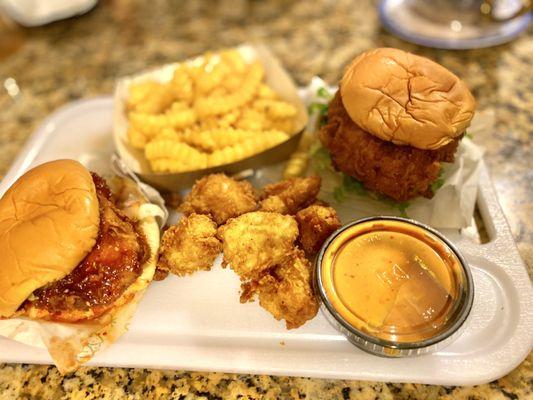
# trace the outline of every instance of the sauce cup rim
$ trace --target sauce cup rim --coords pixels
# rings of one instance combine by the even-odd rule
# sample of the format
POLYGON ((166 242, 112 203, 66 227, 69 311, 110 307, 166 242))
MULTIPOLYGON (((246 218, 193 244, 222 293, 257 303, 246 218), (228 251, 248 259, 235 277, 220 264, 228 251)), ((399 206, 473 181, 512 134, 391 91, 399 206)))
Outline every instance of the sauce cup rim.
POLYGON ((420 349, 434 345, 445 340, 459 330, 466 320, 470 313, 472 307, 474 296, 474 285, 472 275, 468 264, 463 256, 452 242, 441 233, 435 229, 423 223, 412 219, 401 217, 384 215, 380 216, 367 217, 349 222, 338 229, 329 236, 323 244, 317 256, 315 263, 315 284, 321 301, 330 315, 345 329, 352 335, 364 340, 369 343, 387 348, 405 350, 420 349), (456 313, 452 322, 440 333, 432 337, 420 341, 410 342, 399 342, 382 339, 367 333, 358 329, 344 319, 335 309, 329 300, 324 287, 321 274, 322 270, 322 261, 327 248, 340 233, 354 226, 371 221, 397 221, 413 225, 429 232, 434 235, 448 246, 458 259, 465 276, 466 297, 462 299, 462 303, 456 313))

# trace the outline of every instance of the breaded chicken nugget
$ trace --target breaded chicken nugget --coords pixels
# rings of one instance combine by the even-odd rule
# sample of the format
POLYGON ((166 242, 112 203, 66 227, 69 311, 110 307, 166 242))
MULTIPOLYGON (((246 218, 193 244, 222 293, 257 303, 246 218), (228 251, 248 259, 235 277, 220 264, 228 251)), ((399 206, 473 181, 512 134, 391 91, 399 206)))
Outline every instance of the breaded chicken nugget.
POLYGON ((213 262, 222 249, 220 241, 216 238, 217 226, 207 215, 192 214, 182 218, 177 225, 171 227, 163 233, 158 264, 158 269, 167 270, 179 276, 190 274, 198 270, 210 270, 213 262))
POLYGON ((228 265, 240 276, 241 280, 256 279, 261 276, 263 271, 281 263, 291 254, 295 241, 298 236, 298 226, 294 218, 276 213, 258 211, 248 213, 230 220, 218 230, 218 237, 223 241, 224 265, 228 265))
POLYGON ((167 278, 169 274, 169 271, 165 269, 162 269, 158 266, 155 271, 153 278, 154 281, 161 281, 167 278))
POLYGON ((331 207, 317 204, 313 204, 297 213, 295 217, 299 227, 299 234, 298 241, 307 254, 312 256, 316 254, 328 236, 340 227, 341 223, 335 210, 331 207))
POLYGON ((313 291, 311 279, 311 264, 300 249, 294 249, 288 258, 280 265, 269 269, 259 280, 242 284, 243 292, 241 296, 241 302, 250 301, 257 293, 260 305, 278 320, 285 319, 287 329, 298 328, 317 314, 318 308, 318 303, 313 291))
POLYGON ((277 212, 283 214, 295 215, 301 209, 311 204, 315 201, 321 186, 321 179, 318 175, 300 178, 292 178, 276 183, 265 186, 261 195, 260 209, 264 211, 277 212))
POLYGON ((257 209, 257 202, 255 197, 253 188, 249 182, 245 181, 237 181, 223 174, 212 174, 202 178, 196 182, 189 195, 188 194, 180 208, 185 215, 193 213, 210 215, 215 222, 219 225, 223 224, 229 219, 257 209))

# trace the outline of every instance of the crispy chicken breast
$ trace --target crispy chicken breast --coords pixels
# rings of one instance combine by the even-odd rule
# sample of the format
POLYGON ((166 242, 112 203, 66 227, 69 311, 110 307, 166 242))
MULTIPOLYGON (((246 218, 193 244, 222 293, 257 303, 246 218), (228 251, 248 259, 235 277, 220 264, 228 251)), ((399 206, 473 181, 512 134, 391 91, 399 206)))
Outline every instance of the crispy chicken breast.
POLYGON ((330 152, 333 164, 335 168, 360 181, 369 189, 386 195, 398 201, 403 201, 419 196, 431 198, 434 194, 430 185, 438 178, 441 162, 453 162, 455 152, 461 137, 457 138, 452 142, 437 150, 423 150, 408 146, 395 145, 391 142, 382 140, 366 132, 354 123, 344 108, 339 90, 336 94, 329 106, 327 124, 320 130, 320 139, 322 143, 330 152))

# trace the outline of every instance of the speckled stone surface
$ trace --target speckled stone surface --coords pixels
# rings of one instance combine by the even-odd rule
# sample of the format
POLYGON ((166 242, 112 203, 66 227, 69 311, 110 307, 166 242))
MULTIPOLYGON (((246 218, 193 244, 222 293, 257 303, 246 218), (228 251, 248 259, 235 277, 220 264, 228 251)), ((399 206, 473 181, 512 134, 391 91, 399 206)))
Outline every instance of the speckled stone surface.
MULTIPOLYGON (((334 84, 342 74, 342 67, 361 51, 378 46, 397 47, 430 57, 454 71, 466 81, 476 97, 480 109, 494 112, 494 127, 473 139, 487 148, 486 159, 501 203, 529 272, 533 277, 533 170, 532 166, 533 100, 533 36, 527 34, 512 43, 494 48, 455 52, 423 48, 401 41, 380 29, 374 2, 361 0, 356 2, 317 0, 309 2, 271 1, 220 1, 204 2, 106 0, 87 15, 35 29, 18 28, 6 19, 0 20, 0 97, 0 178, 4 175, 28 137, 49 113, 68 102, 79 98, 111 93, 116 77, 166 62, 178 60, 211 49, 238 44, 248 40, 264 42, 279 57, 298 83, 305 84, 315 74, 334 84)), ((204 399, 426 399, 507 399, 532 398, 533 377, 532 354, 520 366, 507 376, 489 384, 467 388, 260 376, 112 368, 84 368, 72 375, 61 377, 53 366, 0 365, 0 399, 25 398, 49 399, 72 398, 87 399, 143 398, 204 399)))

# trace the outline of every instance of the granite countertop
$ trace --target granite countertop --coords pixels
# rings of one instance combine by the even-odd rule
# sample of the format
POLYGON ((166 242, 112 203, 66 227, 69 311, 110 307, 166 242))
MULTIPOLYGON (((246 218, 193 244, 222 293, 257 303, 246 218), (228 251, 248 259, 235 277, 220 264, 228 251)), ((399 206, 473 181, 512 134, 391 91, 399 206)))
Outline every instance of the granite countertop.
MULTIPOLYGON (((512 43, 489 49, 453 52, 423 48, 401 41, 380 29, 373 1, 366 0, 357 2, 318 0, 310 2, 267 1, 261 2, 232 1, 200 2, 182 2, 115 0, 103 2, 87 15, 34 29, 22 29, 6 19, 0 19, 0 79, 6 90, 0 88, 0 178, 4 175, 27 138, 48 114, 63 104, 79 98, 111 93, 116 77, 220 47, 230 46, 251 40, 264 42, 279 57, 298 83, 305 84, 315 74, 334 84, 342 74, 342 67, 361 51, 376 46, 399 47, 434 59, 455 72, 468 83, 478 102, 478 108, 494 113, 494 127, 473 139, 486 148, 486 158, 497 193, 531 277, 533 273, 533 198, 532 139, 533 77, 530 70, 533 60, 533 35, 524 35, 512 43)), ((0 364, 0 399, 23 398, 95 398, 254 399, 348 399, 363 398, 376 399, 491 398, 504 399, 531 398, 533 383, 532 354, 522 364, 507 376, 491 383, 474 387, 455 387, 282 377, 115 368, 83 368, 71 375, 61 377, 55 367, 45 366, 0 364)))

